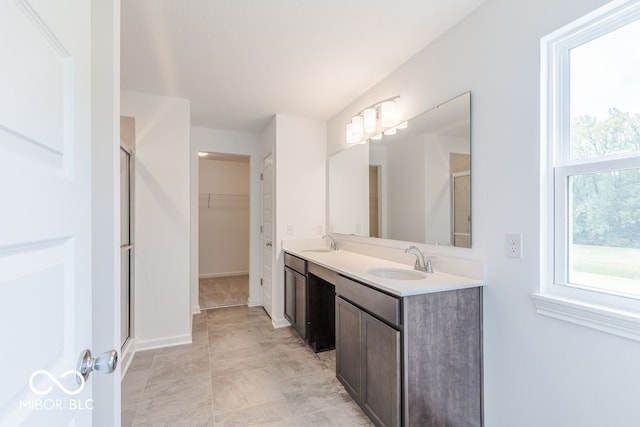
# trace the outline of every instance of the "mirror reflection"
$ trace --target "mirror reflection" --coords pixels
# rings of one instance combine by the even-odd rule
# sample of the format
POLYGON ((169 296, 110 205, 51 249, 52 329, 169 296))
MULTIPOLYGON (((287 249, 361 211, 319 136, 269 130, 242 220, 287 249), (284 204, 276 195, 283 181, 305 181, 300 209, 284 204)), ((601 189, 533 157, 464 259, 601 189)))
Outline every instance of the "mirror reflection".
POLYGON ((471 247, 470 124, 470 93, 465 93, 411 119, 406 129, 398 130, 395 135, 385 135, 380 141, 370 140, 367 144, 355 146, 334 155, 329 159, 329 211, 331 232, 366 236, 397 240, 464 247, 471 247))

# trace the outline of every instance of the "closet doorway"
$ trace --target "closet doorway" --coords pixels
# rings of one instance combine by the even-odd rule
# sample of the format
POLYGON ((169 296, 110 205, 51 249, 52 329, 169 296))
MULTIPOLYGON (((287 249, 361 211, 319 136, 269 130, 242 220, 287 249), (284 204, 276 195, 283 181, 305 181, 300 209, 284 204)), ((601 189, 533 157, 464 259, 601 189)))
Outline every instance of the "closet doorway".
POLYGON ((247 305, 249 297, 249 258, 250 224, 249 208, 250 180, 250 167, 249 156, 244 156, 214 153, 199 153, 199 226, 198 230, 199 252, 199 304, 201 309, 207 309, 241 305, 247 305))

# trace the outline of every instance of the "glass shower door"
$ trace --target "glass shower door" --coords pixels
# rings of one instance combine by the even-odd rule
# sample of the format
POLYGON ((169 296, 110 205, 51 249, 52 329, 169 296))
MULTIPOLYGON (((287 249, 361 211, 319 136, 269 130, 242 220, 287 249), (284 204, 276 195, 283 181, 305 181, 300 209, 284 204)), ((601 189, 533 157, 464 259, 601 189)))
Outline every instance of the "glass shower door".
POLYGON ((132 159, 132 153, 128 148, 120 146, 120 208, 121 230, 120 249, 121 247, 121 347, 123 347, 132 334, 131 310, 133 272, 132 265, 133 259, 132 200, 132 172, 133 168, 132 159))

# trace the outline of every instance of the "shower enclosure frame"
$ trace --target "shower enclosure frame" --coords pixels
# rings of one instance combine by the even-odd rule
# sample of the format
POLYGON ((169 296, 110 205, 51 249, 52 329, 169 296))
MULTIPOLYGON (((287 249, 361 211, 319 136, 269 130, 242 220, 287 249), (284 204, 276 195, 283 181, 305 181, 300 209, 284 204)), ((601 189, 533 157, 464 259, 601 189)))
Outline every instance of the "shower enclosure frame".
MULTIPOLYGON (((128 222, 128 237, 127 242, 121 242, 120 248, 121 272, 121 282, 123 269, 122 260, 126 258, 122 255, 128 251, 128 305, 126 309, 127 316, 126 321, 128 324, 126 330, 126 334, 123 334, 124 329, 122 324, 124 319, 125 308, 122 306, 123 300, 121 295, 121 335, 127 335, 121 338, 121 349, 123 353, 132 342, 135 336, 134 308, 135 290, 134 282, 135 272, 135 231, 134 227, 135 211, 134 203, 135 187, 134 183, 135 171, 135 150, 121 141, 120 148, 120 154, 124 153, 127 157, 128 163, 127 171, 128 185, 128 198, 127 202, 129 215, 128 222)), ((120 207, 122 219, 122 203, 120 207)), ((121 179, 123 170, 121 165, 121 179)), ((123 287, 121 283, 121 292, 123 287)), ((120 187, 122 190, 122 182, 120 187)), ((120 197, 122 202, 122 194, 120 197)))

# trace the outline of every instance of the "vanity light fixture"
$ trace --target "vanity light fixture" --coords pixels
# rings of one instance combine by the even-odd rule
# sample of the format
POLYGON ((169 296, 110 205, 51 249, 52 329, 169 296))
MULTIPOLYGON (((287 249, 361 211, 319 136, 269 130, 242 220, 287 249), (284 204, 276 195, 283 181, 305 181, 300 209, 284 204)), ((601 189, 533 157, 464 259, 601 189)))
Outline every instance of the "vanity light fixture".
POLYGON ((353 116, 347 124, 346 131, 346 140, 348 144, 365 143, 368 138, 375 140, 381 139, 384 135, 394 135, 397 129, 403 129, 407 127, 407 121, 398 124, 397 103, 399 96, 395 96, 378 102, 369 106, 353 116))

